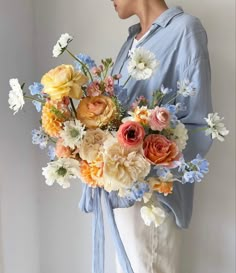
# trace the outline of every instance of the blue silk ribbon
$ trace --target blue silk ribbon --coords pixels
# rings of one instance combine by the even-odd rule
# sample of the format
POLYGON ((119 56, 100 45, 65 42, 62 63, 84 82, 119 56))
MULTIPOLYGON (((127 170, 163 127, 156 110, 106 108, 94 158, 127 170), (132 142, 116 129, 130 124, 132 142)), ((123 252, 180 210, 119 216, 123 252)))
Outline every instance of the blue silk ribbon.
POLYGON ((104 273, 105 246, 104 224, 101 198, 103 193, 105 201, 105 205, 107 213, 108 223, 111 229, 111 232, 116 249, 117 255, 122 269, 124 273, 134 273, 127 255, 118 230, 115 219, 113 209, 117 207, 128 207, 132 205, 133 201, 128 200, 124 198, 119 198, 116 193, 107 193, 104 189, 98 188, 92 188, 87 185, 83 185, 83 191, 79 206, 81 210, 86 213, 90 213, 93 212, 93 252, 92 273, 104 273))

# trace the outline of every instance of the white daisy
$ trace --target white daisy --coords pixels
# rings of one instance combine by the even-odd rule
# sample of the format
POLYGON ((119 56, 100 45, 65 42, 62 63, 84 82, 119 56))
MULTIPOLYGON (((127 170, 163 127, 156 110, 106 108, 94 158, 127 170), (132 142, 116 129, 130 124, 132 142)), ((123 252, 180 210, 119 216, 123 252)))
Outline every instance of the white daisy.
POLYGON ((64 127, 62 131, 61 129, 60 135, 64 142, 64 146, 68 146, 73 149, 80 144, 81 141, 83 137, 86 133, 85 129, 85 125, 84 125, 78 120, 74 120, 72 121, 68 121, 64 122, 64 127))
POLYGON ((11 79, 10 78, 9 83, 12 89, 9 93, 9 97, 8 101, 9 105, 9 108, 13 110, 15 115, 20 109, 22 109, 25 102, 24 100, 23 91, 19 83, 18 79, 11 79))
POLYGON ((206 135, 212 135, 212 139, 216 138, 221 141, 224 141, 224 136, 228 135, 229 131, 225 128, 224 124, 221 121, 225 118, 220 118, 218 114, 219 113, 209 113, 207 118, 204 118, 206 121, 209 127, 206 131, 206 135))
POLYGON ((196 93, 196 91, 194 87, 193 88, 193 83, 188 80, 189 79, 184 79, 183 81, 179 81, 177 82, 178 94, 180 94, 185 97, 192 96, 194 96, 196 93))
POLYGON ((76 178, 79 177, 79 169, 80 165, 78 161, 74 159, 68 158, 61 158, 56 161, 49 162, 47 166, 47 167, 42 168, 43 172, 41 173, 45 176, 46 180, 46 184, 50 186, 54 184, 54 182, 57 182, 61 187, 66 188, 70 187, 70 182, 68 181, 72 178, 76 178))
POLYGON ((156 57, 154 53, 141 47, 137 48, 132 52, 130 56, 130 60, 128 64, 128 71, 130 75, 134 78, 138 80, 144 80, 150 78, 154 72, 154 70, 158 67, 159 63, 156 59, 156 57))
POLYGON ((142 219, 143 219, 145 224, 148 226, 150 226, 152 222, 154 223, 155 227, 157 227, 161 225, 163 223, 166 216, 164 210, 159 207, 154 207, 152 204, 151 207, 143 206, 140 210, 142 219))
POLYGON ((67 33, 64 34, 63 33, 57 42, 53 49, 53 57, 57 57, 62 54, 64 50, 73 39, 74 38, 67 33))

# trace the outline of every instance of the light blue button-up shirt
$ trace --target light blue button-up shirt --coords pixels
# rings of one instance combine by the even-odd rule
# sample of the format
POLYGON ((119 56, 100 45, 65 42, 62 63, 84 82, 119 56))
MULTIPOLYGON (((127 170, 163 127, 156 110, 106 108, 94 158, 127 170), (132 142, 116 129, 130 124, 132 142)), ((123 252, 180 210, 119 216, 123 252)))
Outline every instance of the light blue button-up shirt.
MULTIPOLYGON (((129 105, 138 97, 142 95, 151 101, 153 92, 161 87, 162 84, 176 92, 177 86, 177 81, 181 80, 188 79, 192 82, 197 91, 196 96, 185 98, 178 96, 174 103, 183 102, 187 107, 186 111, 179 112, 179 118, 186 126, 190 130, 205 126, 204 116, 205 118, 209 112, 212 112, 211 99, 211 77, 209 57, 207 46, 207 35, 199 19, 188 14, 178 7, 166 9, 153 23, 151 27, 150 32, 137 46, 146 48, 154 53, 161 64, 151 79, 138 81, 131 79, 126 86, 128 90, 129 100, 129 105)), ((177 225, 183 228, 187 228, 190 222, 192 211, 194 188, 194 184, 182 184, 175 181, 173 194, 165 196, 161 194, 157 194, 158 199, 164 207, 175 215, 177 225)), ((122 77, 120 81, 121 86, 129 76, 127 70, 128 54, 135 36, 140 30, 140 23, 129 27, 129 35, 127 40, 122 47, 118 55, 113 68, 113 74, 121 73, 122 77)), ((192 160, 198 153, 204 156, 210 147, 212 141, 210 137, 206 137, 204 132, 189 133, 189 140, 186 148, 184 154, 186 160, 192 160)))

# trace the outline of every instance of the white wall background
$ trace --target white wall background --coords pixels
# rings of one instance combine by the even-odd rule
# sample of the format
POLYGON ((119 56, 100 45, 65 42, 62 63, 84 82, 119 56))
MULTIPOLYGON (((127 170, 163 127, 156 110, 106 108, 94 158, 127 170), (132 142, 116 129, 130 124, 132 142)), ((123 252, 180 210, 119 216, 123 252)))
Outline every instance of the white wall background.
MULTIPOLYGON (((113 10, 112 2, 105 0, 100 1, 90 0, 70 0, 66 1, 58 0, 0 0, 0 78, 2 99, 0 101, 1 134, 0 195, 3 248, 5 273, 90 273, 91 251, 91 216, 82 214, 77 207, 81 192, 81 185, 76 183, 67 191, 55 186, 50 188, 45 185, 41 173, 41 167, 46 165, 47 157, 42 155, 37 147, 32 146, 30 133, 31 129, 38 127, 38 118, 30 106, 13 118, 7 106, 8 86, 8 78, 17 77, 29 83, 40 80, 41 76, 51 68, 62 63, 70 63, 72 59, 65 55, 58 59, 51 58, 51 49, 61 33, 68 32, 75 37, 70 49, 76 53, 82 52, 91 55, 98 63, 101 58, 110 56, 114 58, 127 35, 127 27, 137 21, 135 17, 122 22, 113 10)), ((188 12, 200 18, 208 33, 212 72, 212 95, 215 110, 225 117, 226 123, 231 133, 224 144, 216 142, 208 155, 211 165, 211 170, 204 182, 196 187, 193 219, 190 229, 184 232, 184 240, 182 252, 182 273, 235 273, 235 121, 235 4, 233 0, 216 1, 210 0, 189 1, 185 0, 171 0, 166 2, 171 6, 180 5, 188 12)), ((112 242, 108 235, 107 255, 107 273, 114 273, 114 255, 112 242)))

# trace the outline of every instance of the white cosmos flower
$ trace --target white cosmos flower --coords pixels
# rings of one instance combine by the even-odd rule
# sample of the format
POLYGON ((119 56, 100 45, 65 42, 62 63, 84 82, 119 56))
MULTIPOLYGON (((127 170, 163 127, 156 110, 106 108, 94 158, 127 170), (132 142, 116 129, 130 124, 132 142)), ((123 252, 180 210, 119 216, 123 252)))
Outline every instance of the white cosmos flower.
POLYGON ((64 34, 63 33, 57 42, 53 49, 53 57, 57 57, 61 54, 62 54, 63 51, 73 39, 74 38, 67 33, 64 34))
POLYGON ((9 83, 12 89, 9 93, 9 97, 8 101, 9 105, 9 108, 13 110, 15 115, 20 109, 22 109, 25 102, 24 100, 23 91, 19 83, 18 79, 11 79, 10 78, 9 83))
POLYGON ((156 58, 155 54, 148 50, 141 47, 140 47, 138 48, 137 48, 132 52, 130 56, 130 60, 128 64, 128 71, 130 75, 134 78, 138 80, 144 80, 150 78, 154 72, 154 70, 158 67, 159 63, 156 59, 156 58))
POLYGON ((61 158, 56 161, 49 162, 47 166, 47 167, 42 168, 43 172, 41 173, 45 176, 46 180, 46 184, 50 186, 54 184, 55 181, 57 183, 64 188, 66 188, 70 187, 70 182, 68 181, 72 178, 76 178, 79 177, 79 169, 80 165, 78 161, 74 159, 68 158, 61 158))
POLYGON ((140 212, 141 212, 141 216, 144 221, 144 223, 148 226, 152 225, 150 224, 153 223, 154 223, 155 227, 157 227, 161 225, 163 223, 166 216, 164 210, 158 207, 154 207, 152 204, 151 207, 145 206, 141 207, 140 212))
POLYGON ((68 146, 73 149, 80 144, 80 143, 82 139, 86 133, 85 129, 85 125, 84 125, 78 120, 71 120, 73 121, 68 121, 64 122, 64 128, 60 131, 60 135, 64 142, 64 146, 68 146))
POLYGON ((206 135, 212 135, 213 140, 215 138, 216 138, 221 141, 224 141, 224 136, 228 135, 229 131, 227 130, 222 122, 222 120, 225 118, 220 118, 218 114, 219 113, 209 113, 207 118, 204 118, 206 121, 209 127, 206 131, 206 135))
POLYGON ((177 82, 178 94, 180 94, 185 97, 192 96, 194 96, 196 93, 196 91, 194 87, 193 88, 193 83, 188 80, 189 79, 184 79, 183 81, 179 81, 177 82))
POLYGON ((188 138, 188 130, 186 129, 184 124, 180 122, 176 126, 174 130, 173 128, 173 135, 169 138, 171 138, 171 140, 175 141, 180 151, 184 150, 186 146, 188 138))

